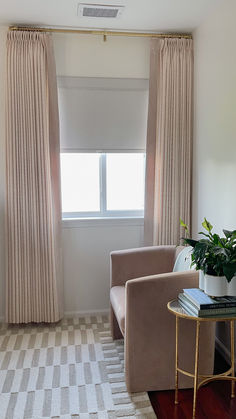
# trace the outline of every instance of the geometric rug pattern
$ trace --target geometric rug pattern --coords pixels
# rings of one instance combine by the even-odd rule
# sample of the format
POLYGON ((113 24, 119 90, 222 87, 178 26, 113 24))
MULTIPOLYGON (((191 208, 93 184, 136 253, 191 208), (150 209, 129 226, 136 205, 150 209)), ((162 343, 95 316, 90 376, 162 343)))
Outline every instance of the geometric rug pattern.
POLYGON ((55 324, 4 325, 0 324, 0 419, 59 419, 109 419, 118 418, 129 419, 134 418, 145 419, 152 419, 156 418, 148 397, 147 393, 139 393, 129 394, 126 389, 124 377, 124 349, 122 340, 113 342, 109 327, 108 316, 93 316, 66 318, 55 324))

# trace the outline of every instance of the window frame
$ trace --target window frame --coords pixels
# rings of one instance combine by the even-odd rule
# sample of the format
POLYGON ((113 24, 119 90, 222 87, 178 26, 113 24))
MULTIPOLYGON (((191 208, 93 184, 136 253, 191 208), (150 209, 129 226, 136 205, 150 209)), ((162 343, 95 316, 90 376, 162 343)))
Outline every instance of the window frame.
MULTIPOLYGON (((100 150, 93 151, 95 150, 65 150, 61 149, 59 153, 80 153, 78 154, 87 153, 100 153, 99 170, 100 198, 100 211, 74 212, 62 212, 62 220, 89 219, 96 219, 129 218, 144 218, 144 210, 107 210, 106 206, 107 204, 106 193, 107 189, 106 184, 106 154, 111 153, 133 153, 139 153, 146 154, 146 150, 141 149, 129 150, 115 150, 109 151, 100 150)), ((145 156, 144 157, 144 166, 145 164, 145 156)))

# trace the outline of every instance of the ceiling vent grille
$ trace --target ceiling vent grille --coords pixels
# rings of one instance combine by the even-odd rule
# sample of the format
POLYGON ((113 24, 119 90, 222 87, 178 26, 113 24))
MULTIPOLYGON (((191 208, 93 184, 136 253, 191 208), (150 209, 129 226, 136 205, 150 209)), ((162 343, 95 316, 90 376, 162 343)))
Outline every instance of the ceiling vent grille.
POLYGON ((123 12, 124 6, 120 6, 108 5, 110 6, 105 5, 91 4, 86 4, 80 3, 78 6, 78 16, 83 17, 105 18, 119 18, 123 12))

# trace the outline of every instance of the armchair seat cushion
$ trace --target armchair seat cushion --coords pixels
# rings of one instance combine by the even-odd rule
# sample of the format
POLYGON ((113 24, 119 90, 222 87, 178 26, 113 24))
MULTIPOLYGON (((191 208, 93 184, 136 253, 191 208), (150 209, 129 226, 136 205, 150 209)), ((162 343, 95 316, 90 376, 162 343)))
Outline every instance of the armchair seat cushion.
POLYGON ((125 286, 115 286, 111 288, 110 293, 110 298, 111 304, 115 314, 121 331, 124 336, 125 332, 125 286))

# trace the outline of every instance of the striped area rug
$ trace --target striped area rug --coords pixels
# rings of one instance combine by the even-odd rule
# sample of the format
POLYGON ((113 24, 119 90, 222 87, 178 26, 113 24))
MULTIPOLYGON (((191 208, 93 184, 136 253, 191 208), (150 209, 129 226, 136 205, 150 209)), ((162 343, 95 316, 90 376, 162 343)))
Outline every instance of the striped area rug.
POLYGON ((124 379, 124 354, 123 341, 112 341, 109 328, 108 318, 104 316, 90 316, 83 318, 67 318, 54 325, 38 325, 8 326, 1 323, 0 330, 0 419, 40 419, 44 418, 79 419, 100 419, 127 418, 152 419, 156 418, 150 403, 147 393, 140 393, 128 394, 124 379))

